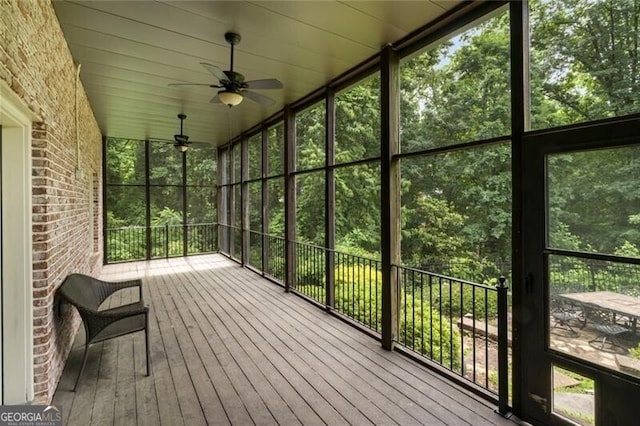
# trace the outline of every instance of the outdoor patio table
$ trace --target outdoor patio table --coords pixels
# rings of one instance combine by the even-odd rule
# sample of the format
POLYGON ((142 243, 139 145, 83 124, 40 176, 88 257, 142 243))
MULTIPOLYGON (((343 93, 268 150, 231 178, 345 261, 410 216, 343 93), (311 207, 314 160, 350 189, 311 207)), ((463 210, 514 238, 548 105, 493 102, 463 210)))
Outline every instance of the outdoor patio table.
POLYGON ((640 298, 624 294, 607 291, 598 291, 594 292, 587 292, 559 294, 560 297, 570 301, 579 303, 583 306, 602 311, 610 311, 613 315, 613 321, 615 322, 616 315, 620 316, 627 317, 631 323, 633 333, 636 334, 636 324, 639 317, 640 319, 640 298))

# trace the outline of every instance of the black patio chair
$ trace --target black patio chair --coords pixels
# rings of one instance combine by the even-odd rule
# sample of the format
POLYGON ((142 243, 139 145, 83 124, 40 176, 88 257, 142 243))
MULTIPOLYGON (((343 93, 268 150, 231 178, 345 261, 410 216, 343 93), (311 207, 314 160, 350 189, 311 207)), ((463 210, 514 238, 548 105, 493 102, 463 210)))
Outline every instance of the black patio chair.
POLYGON ((83 322, 86 336, 83 361, 73 389, 74 393, 86 365, 88 353, 88 349, 91 344, 140 331, 145 331, 146 357, 146 368, 147 376, 150 375, 150 369, 148 319, 149 308, 144 305, 142 295, 142 283, 139 279, 121 282, 108 282, 99 280, 83 274, 70 274, 64 281, 57 290, 57 295, 77 309, 83 322), (139 287, 139 301, 103 310, 99 309, 101 304, 111 295, 117 291, 132 287, 139 287))
POLYGON ((579 333, 574 327, 581 329, 585 327, 586 323, 585 313, 582 305, 562 299, 558 296, 552 296, 550 310, 551 315, 554 320, 552 328, 562 328, 568 331, 571 336, 575 337, 579 336, 579 333))
POLYGON ((611 347, 606 351, 611 351, 617 348, 622 349, 625 353, 628 349, 621 344, 619 338, 623 335, 631 331, 631 329, 615 322, 613 319, 613 314, 608 311, 597 310, 593 309, 588 313, 589 325, 590 328, 599 333, 600 334, 589 342, 590 345, 595 347, 595 344, 598 343, 600 347, 599 349, 605 351, 605 347, 607 344, 611 347))

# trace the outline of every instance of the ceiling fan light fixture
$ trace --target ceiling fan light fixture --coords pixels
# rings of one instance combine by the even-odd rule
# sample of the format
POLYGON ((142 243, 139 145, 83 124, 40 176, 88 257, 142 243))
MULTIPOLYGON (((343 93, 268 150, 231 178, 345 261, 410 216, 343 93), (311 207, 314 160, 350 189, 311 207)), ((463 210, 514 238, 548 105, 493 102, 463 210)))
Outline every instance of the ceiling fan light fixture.
POLYGON ((178 151, 178 152, 183 153, 187 151, 188 149, 188 145, 184 144, 175 143, 174 145, 178 151))
POLYGON ((227 90, 222 90, 218 92, 218 96, 221 102, 226 105, 230 107, 236 106, 241 103, 243 99, 243 95, 239 92, 227 90))

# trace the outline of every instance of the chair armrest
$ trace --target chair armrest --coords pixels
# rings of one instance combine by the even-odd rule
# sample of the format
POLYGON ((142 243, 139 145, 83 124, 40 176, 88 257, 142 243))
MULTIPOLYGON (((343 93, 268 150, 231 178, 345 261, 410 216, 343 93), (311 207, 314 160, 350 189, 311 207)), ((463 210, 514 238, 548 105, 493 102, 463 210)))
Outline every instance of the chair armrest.
POLYGON ((142 280, 140 279, 132 279, 134 280, 120 281, 112 282, 100 280, 97 280, 97 281, 113 288, 116 288, 117 290, 126 288, 135 287, 137 287, 136 286, 141 288, 142 284, 142 280))
POLYGON ((96 279, 98 282, 108 288, 108 295, 112 294, 123 289, 134 287, 138 287, 139 299, 141 301, 143 300, 142 287, 142 279, 137 279, 125 281, 113 282, 105 281, 96 279))
POLYGON ((145 313, 149 311, 148 307, 144 305, 142 301, 131 303, 104 310, 95 312, 95 315, 100 317, 107 318, 123 318, 137 315, 145 313))

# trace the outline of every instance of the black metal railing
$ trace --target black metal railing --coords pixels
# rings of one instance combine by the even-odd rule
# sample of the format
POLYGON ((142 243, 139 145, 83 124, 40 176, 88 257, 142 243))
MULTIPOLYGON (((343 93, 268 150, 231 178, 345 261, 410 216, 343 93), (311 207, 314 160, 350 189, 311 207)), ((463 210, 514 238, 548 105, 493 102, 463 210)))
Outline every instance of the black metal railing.
POLYGON ((419 270, 452 277, 476 283, 495 285, 497 282, 497 277, 504 276, 507 280, 511 280, 511 274, 512 266, 511 262, 502 260, 494 260, 485 258, 477 259, 469 258, 471 259, 460 259, 444 261, 439 261, 423 262, 419 266, 411 265, 415 268, 419 270))
POLYGON ((219 243, 218 247, 221 252, 225 253, 230 254, 231 250, 231 245, 229 237, 231 230, 229 226, 224 224, 218 224, 219 234, 219 243))
POLYGON ((150 259, 159 258, 178 257, 184 255, 184 247, 183 232, 186 232, 186 228, 181 225, 164 225, 160 226, 153 226, 149 228, 151 236, 150 247, 151 245, 151 252, 150 259))
POLYGON ((321 247, 306 243, 294 242, 295 250, 295 281, 294 286, 295 290, 320 303, 324 304, 326 300, 326 279, 325 256, 325 249, 321 247))
POLYGON ((105 262, 109 263, 125 261, 143 260, 147 258, 147 231, 145 227, 132 226, 128 227, 106 229, 105 234, 105 246, 106 250, 105 257, 105 262))
POLYGON ((242 228, 237 226, 231 226, 229 227, 232 237, 232 248, 230 253, 232 257, 238 260, 242 259, 243 246, 243 242, 242 238, 243 232, 242 228))
POLYGON ((330 250, 307 243, 295 242, 295 282, 293 289, 323 305, 327 304, 327 291, 333 291, 333 309, 379 334, 381 330, 381 298, 382 292, 381 265, 380 261, 346 253, 330 250), (328 286, 326 262, 328 253, 333 257, 334 270, 333 274, 334 280, 333 289, 328 286))
POLYGON ((381 261, 335 251, 335 275, 334 306, 335 310, 351 318, 361 324, 379 333, 381 332, 382 314, 382 284, 381 261))
POLYGON ((266 268, 264 272, 284 284, 286 277, 285 246, 285 239, 282 237, 271 235, 265 235, 266 240, 267 252, 268 253, 265 264, 266 268))
POLYGON ((242 228, 225 224, 218 224, 220 233, 219 250, 237 260, 241 260, 243 247, 242 240, 242 228))
POLYGON ((138 226, 106 229, 106 244, 105 263, 111 263, 182 256, 188 254, 210 253, 216 251, 218 245, 216 224, 211 223, 203 224, 169 225, 149 226, 151 227, 138 226))
POLYGON ((285 239, 274 235, 265 234, 258 231, 248 230, 249 240, 249 255, 247 261, 254 269, 262 271, 284 285, 286 277, 285 272, 285 239))
POLYGON ((218 239, 217 224, 205 223, 203 224, 191 224, 187 225, 187 250, 188 254, 212 253, 218 251, 218 239))
POLYGON ((498 369, 508 366, 508 338, 506 325, 508 320, 508 296, 504 276, 497 280, 498 286, 484 285, 447 276, 405 267, 396 267, 398 282, 398 311, 400 318, 400 325, 398 343, 409 350, 433 361, 480 387, 500 396, 509 394, 506 389, 501 389, 501 375, 506 374, 498 369))
MULTIPOLYGON (((412 353, 435 362, 476 386, 498 397, 501 409, 506 411, 508 391, 507 370, 509 349, 508 326, 508 293, 504 277, 485 278, 490 284, 482 284, 418 269, 399 266, 395 268, 398 284, 398 329, 397 343, 412 353)), ((335 311, 378 333, 382 331, 382 274, 380 261, 337 251, 333 251, 307 243, 295 242, 295 281, 294 290, 324 305, 331 299, 335 311), (334 285, 332 289, 328 281, 326 264, 328 254, 332 256, 334 285), (333 299, 327 297, 327 292, 333 291, 333 299)))
POLYGON ((248 230, 249 242, 249 253, 247 259, 247 263, 253 267, 261 270, 263 267, 263 233, 256 231, 248 230))
MULTIPOLYGON (((286 277, 285 270, 285 238, 252 230, 247 230, 249 241, 248 253, 244 261, 257 270, 284 284, 286 277)), ((243 246, 242 237, 242 229, 234 226, 218 224, 220 232, 219 250, 237 260, 241 259, 243 246)))

